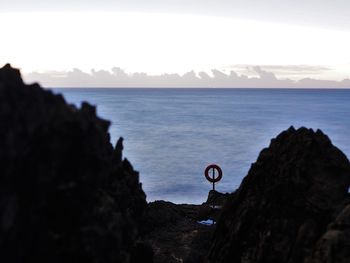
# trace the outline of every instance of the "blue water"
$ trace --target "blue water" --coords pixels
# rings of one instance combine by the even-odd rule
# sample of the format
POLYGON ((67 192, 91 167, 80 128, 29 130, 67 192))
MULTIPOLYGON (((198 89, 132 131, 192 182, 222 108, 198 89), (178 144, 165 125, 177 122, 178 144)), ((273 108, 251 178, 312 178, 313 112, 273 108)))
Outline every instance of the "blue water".
POLYGON ((98 116, 113 121, 110 130, 113 145, 120 136, 124 136, 124 156, 130 160, 136 170, 140 171, 140 178, 149 201, 163 199, 178 203, 203 203, 211 186, 202 174, 207 164, 216 163, 222 167, 224 174, 223 178, 217 185, 217 190, 231 192, 237 188, 262 149, 268 146, 271 139, 292 125, 296 127, 304 126, 315 129, 321 129, 330 136, 334 144, 350 157, 350 90, 302 90, 280 89, 99 89, 83 88, 81 89, 55 89, 55 92, 63 93, 67 101, 79 106, 82 101, 88 101, 97 106, 98 116))

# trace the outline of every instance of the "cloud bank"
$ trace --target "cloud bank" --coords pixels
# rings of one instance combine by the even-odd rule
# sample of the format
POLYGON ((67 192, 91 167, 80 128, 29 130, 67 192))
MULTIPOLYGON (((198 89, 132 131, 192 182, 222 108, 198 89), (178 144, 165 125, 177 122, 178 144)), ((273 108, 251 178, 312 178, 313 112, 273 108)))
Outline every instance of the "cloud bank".
POLYGON ((92 70, 88 73, 76 68, 70 71, 64 72, 34 72, 23 75, 26 82, 38 82, 43 86, 48 88, 59 87, 122 87, 126 88, 139 87, 170 88, 228 88, 350 88, 350 79, 345 79, 341 81, 327 80, 323 80, 312 78, 303 78, 298 80, 294 80, 286 78, 277 78, 274 72, 265 70, 258 66, 254 66, 250 70, 254 71, 255 75, 254 77, 243 74, 239 74, 232 70, 228 73, 215 69, 211 70, 211 75, 203 71, 199 72, 191 71, 182 75, 178 74, 149 75, 145 73, 127 73, 120 68, 116 67, 110 71, 102 70, 92 70))

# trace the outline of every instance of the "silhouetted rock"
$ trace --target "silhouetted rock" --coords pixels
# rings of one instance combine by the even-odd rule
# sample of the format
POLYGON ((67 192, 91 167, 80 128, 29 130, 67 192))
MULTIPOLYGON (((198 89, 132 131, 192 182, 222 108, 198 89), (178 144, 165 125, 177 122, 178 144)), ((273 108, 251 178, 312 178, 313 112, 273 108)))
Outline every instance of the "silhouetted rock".
POLYGON ((311 263, 344 263, 350 261, 350 198, 347 192, 350 184, 350 164, 345 155, 333 145, 325 134, 304 128, 296 130, 292 127, 271 141, 269 148, 263 150, 236 192, 228 195, 210 191, 207 202, 201 205, 175 204, 163 201, 156 201, 147 206, 138 175, 128 160, 122 158, 123 138, 119 139, 113 149, 108 132, 109 122, 96 117, 96 108, 84 102, 80 109, 66 103, 63 97, 41 88, 38 84, 24 85, 19 71, 6 64, 0 72, 0 262, 100 263, 177 262, 231 262, 260 263, 264 262, 311 263), (220 216, 216 231, 214 225, 201 225, 198 221, 220 216), (209 206, 213 202, 217 205, 224 205, 222 212, 209 206), (205 257, 210 247, 209 257, 205 257), (214 229, 215 235, 211 244, 214 229))
POLYGON ((343 210, 337 217, 334 222, 330 224, 327 231, 322 236, 317 243, 311 257, 305 262, 310 263, 346 263, 350 262, 350 205, 347 205, 343 210))
MULTIPOLYGON (((302 262, 310 256, 317 241, 326 230, 328 224, 333 220, 335 215, 342 209, 350 182, 350 164, 346 157, 340 150, 333 146, 329 138, 319 130, 315 131, 304 128, 296 130, 292 127, 272 140, 269 148, 262 150, 256 162, 252 166, 248 174, 235 194, 229 197, 224 208, 216 229, 214 240, 209 255, 210 262, 256 262, 302 262)), ((322 253, 315 251, 315 258, 325 253, 322 241, 326 239, 326 247, 332 246, 331 242, 344 239, 348 232, 329 241, 334 232, 328 231, 318 245, 322 253)), ((348 214, 345 209, 345 220, 339 219, 334 222, 349 222, 348 214)), ((348 257, 348 253, 338 249, 339 252, 348 257)))
POLYGON ((123 139, 124 138, 120 137, 117 142, 115 148, 114 153, 115 151, 115 157, 117 162, 122 162, 122 158, 123 144, 123 139))
POLYGON ((131 253, 131 258, 130 263, 153 263, 154 261, 154 252, 151 246, 145 243, 142 243, 138 242, 134 247, 131 253))
POLYGON ((230 195, 229 193, 221 193, 215 190, 210 190, 208 196, 207 201, 204 203, 210 205, 221 206, 225 203, 227 199, 230 195))
POLYGON ((162 201, 149 202, 145 218, 145 223, 141 239, 146 243, 151 245, 155 253, 154 258, 154 263, 172 263, 181 262, 192 263, 203 262, 206 256, 211 244, 212 235, 215 227, 214 225, 209 226, 198 223, 198 221, 207 219, 212 216, 212 209, 206 204, 200 205, 178 204, 162 201))
MULTIPOLYGON (((128 262, 138 234, 138 226, 146 207, 145 195, 140 185, 138 175, 127 160, 121 160, 122 140, 118 141, 116 149, 113 149, 108 132, 109 122, 96 117, 95 108, 87 103, 83 103, 80 109, 66 103, 61 95, 54 95, 50 90, 44 90, 37 85, 24 85, 19 72, 7 65, 0 70, 0 262, 75 262, 104 262, 128 262)), ((150 252, 139 247, 138 251, 150 252)))

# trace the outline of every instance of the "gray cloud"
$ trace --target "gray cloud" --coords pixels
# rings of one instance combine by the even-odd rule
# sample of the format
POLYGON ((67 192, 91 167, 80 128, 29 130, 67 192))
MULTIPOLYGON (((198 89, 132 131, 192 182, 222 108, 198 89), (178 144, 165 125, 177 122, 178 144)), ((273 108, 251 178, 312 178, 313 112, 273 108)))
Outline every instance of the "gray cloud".
POLYGON ((253 77, 242 74, 238 74, 232 70, 228 73, 215 69, 211 70, 211 75, 205 72, 197 72, 191 71, 182 75, 176 74, 149 75, 145 73, 133 73, 129 74, 120 68, 115 67, 111 71, 101 70, 92 70, 88 73, 76 69, 66 72, 59 72, 55 71, 42 73, 34 72, 25 75, 24 78, 27 82, 38 82, 45 87, 139 87, 201 87, 224 88, 350 88, 350 80, 346 79, 342 81, 322 80, 311 78, 303 78, 299 80, 283 79, 277 78, 273 72, 265 70, 262 67, 256 66, 251 68, 254 72, 256 76, 253 77))

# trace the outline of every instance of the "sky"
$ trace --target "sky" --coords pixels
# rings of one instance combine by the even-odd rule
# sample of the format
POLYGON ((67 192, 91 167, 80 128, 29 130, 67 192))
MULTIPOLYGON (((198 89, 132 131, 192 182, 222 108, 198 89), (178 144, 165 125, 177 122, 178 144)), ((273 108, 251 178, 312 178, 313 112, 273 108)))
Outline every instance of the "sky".
POLYGON ((214 0, 151 0, 147 1, 135 0, 122 1, 110 0, 63 0, 59 1, 45 0, 14 0, 8 1, 0 0, 0 65, 8 62, 21 69, 27 81, 38 81, 45 86, 158 86, 194 86, 198 85, 214 87, 259 86, 273 86, 277 85, 299 87, 314 85, 343 87, 349 84, 346 79, 350 78, 350 1, 346 0, 277 0, 248 0, 242 1, 214 0))

